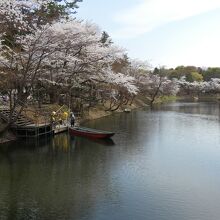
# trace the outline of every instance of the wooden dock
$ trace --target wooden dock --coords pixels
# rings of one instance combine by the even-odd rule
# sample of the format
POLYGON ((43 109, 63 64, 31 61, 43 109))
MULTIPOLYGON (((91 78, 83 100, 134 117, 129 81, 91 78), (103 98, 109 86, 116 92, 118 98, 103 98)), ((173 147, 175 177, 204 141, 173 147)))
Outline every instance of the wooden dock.
MULTIPOLYGON (((68 129, 68 125, 66 124, 56 124, 55 126, 50 123, 44 122, 46 123, 39 124, 41 123, 35 123, 25 115, 21 114, 20 114, 18 118, 17 116, 17 112, 15 111, 12 116, 12 118, 13 118, 17 117, 16 121, 12 124, 11 128, 14 132, 17 138, 37 138, 44 135, 53 135, 58 134, 62 132, 66 132, 68 129)), ((8 121, 10 116, 10 112, 8 108, 6 107, 0 109, 0 118, 7 122, 8 121)))
POLYGON ((66 132, 68 130, 68 126, 66 125, 57 125, 53 128, 53 132, 55 135, 61 133, 66 132))
POLYGON ((14 131, 17 137, 22 138, 37 138, 44 135, 52 135, 53 133, 52 125, 50 124, 28 124, 30 125, 20 126, 13 126, 12 128, 14 131))
MULTIPOLYGON (((12 119, 16 118, 16 120, 11 126, 11 128, 15 135, 19 138, 36 138, 45 135, 52 135, 53 133, 53 131, 51 123, 46 123, 46 122, 41 124, 37 123, 38 124, 35 123, 25 115, 21 114, 17 117, 17 113, 15 110, 12 115, 12 119)), ((2 107, 4 108, 0 108, 0 118, 4 121, 6 122, 9 121, 10 115, 10 111, 8 107, 2 107)))
POLYGON ((35 125, 37 124, 31 124, 33 125, 29 125, 21 127, 17 127, 15 128, 15 132, 17 137, 26 138, 34 138, 39 137, 45 135, 54 135, 62 133, 68 131, 68 126, 66 125, 56 125, 55 127, 50 124, 41 124, 35 125))

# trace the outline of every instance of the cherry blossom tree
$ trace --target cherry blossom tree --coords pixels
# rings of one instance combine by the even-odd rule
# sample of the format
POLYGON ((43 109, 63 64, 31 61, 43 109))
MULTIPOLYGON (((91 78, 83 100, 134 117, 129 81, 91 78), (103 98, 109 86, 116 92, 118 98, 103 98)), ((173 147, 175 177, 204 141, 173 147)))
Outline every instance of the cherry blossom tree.
POLYGON ((181 94, 185 95, 184 94, 193 96, 197 96, 203 89, 204 82, 200 82, 196 81, 192 82, 186 81, 186 77, 182 77, 178 80, 178 84, 180 87, 180 94, 181 94))
POLYGON ((203 91, 209 93, 213 93, 215 94, 220 93, 220 79, 218 78, 211 78, 211 80, 207 82, 204 82, 203 85, 203 91))
POLYGON ((176 95, 179 89, 179 87, 175 79, 171 80, 167 78, 166 74, 163 73, 161 69, 161 71, 160 74, 153 74, 152 72, 146 71, 142 71, 138 78, 138 82, 137 82, 139 86, 141 94, 149 99, 149 103, 151 107, 157 98, 160 96, 169 95, 176 95))
MULTIPOLYGON (((115 84, 118 88, 122 88, 129 93, 136 93, 136 87, 131 83, 132 79, 122 74, 117 74, 111 71, 111 66, 114 61, 123 55, 124 50, 112 44, 107 46, 100 41, 101 34, 97 26, 91 23, 74 20, 63 20, 58 22, 37 27, 34 32, 23 35, 16 35, 13 46, 4 45, 5 33, 1 34, 0 57, 0 67, 2 74, 6 74, 12 86, 17 92, 16 96, 19 101, 25 103, 32 90, 33 90, 38 80, 42 81, 45 80, 48 84, 57 85, 61 85, 72 89, 80 87, 84 87, 89 84, 95 85, 100 82, 108 84, 115 84)), ((14 105, 12 109, 15 109, 17 102, 13 101, 14 105)))
POLYGON ((130 99, 132 99, 133 96, 137 94, 139 90, 135 84, 136 84, 135 78, 131 76, 120 73, 115 73, 109 66, 109 68, 105 70, 103 77, 104 77, 105 81, 109 85, 108 88, 104 94, 102 94, 102 99, 104 95, 104 97, 106 101, 110 101, 109 105, 106 110, 113 111, 117 110, 117 109, 123 105, 126 105, 130 99))
POLYGON ((128 73, 135 78, 135 85, 139 88, 139 92, 142 96, 147 98, 149 101, 150 106, 152 106, 155 101, 157 97, 167 95, 176 95, 179 89, 177 82, 175 79, 171 80, 166 76, 166 73, 164 68, 159 69, 157 74, 154 73, 150 70, 151 68, 148 62, 144 61, 135 60, 131 60, 130 63, 130 67, 126 69, 128 73))
POLYGON ((193 82, 189 82, 185 80, 185 77, 182 77, 181 79, 177 81, 178 84, 180 88, 180 93, 184 95, 184 94, 194 96, 196 95, 197 96, 201 94, 218 94, 220 91, 220 79, 218 78, 213 78, 209 81, 205 81, 199 82, 195 81, 193 82))

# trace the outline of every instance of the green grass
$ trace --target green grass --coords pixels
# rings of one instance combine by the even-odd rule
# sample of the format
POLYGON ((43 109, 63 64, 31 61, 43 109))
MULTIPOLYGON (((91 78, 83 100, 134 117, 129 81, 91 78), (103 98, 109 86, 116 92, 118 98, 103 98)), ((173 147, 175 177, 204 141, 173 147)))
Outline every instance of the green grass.
POLYGON ((156 99, 154 103, 155 104, 159 104, 169 102, 178 100, 177 99, 177 97, 172 95, 170 96, 161 96, 157 98, 156 99))

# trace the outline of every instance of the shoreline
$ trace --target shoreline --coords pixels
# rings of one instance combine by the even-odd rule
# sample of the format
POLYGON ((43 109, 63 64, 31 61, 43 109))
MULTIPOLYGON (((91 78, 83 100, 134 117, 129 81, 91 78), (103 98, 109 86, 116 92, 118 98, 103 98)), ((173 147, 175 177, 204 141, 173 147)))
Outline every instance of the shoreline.
POLYGON ((146 107, 150 107, 151 106, 146 103, 147 102, 144 98, 140 97, 135 99, 134 100, 132 104, 130 104, 124 105, 120 107, 120 108, 115 111, 108 111, 104 110, 103 106, 96 106, 89 109, 88 115, 87 115, 83 118, 79 120, 79 123, 84 123, 89 121, 98 119, 109 116, 116 113, 121 113, 126 112, 126 108, 127 110, 128 108, 129 112, 134 110, 146 107))
MULTIPOLYGON (((76 122, 77 123, 81 124, 89 121, 98 119, 106 117, 111 115, 115 113, 122 113, 126 110, 124 109, 130 109, 131 111, 136 109, 144 107, 148 107, 150 105, 148 105, 142 100, 136 99, 131 105, 127 105, 121 106, 118 110, 114 111, 106 111, 103 106, 100 106, 98 105, 94 107, 91 107, 88 112, 87 112, 83 118, 78 118, 76 122)), ((11 131, 7 131, 1 138, 0 136, 0 145, 1 145, 12 142, 19 139, 15 137, 15 136, 11 131)))
MULTIPOLYGON (((115 111, 106 111, 103 106, 99 105, 90 108, 83 118, 77 118, 76 123, 80 124, 85 123, 89 121, 98 119, 106 117, 111 115, 115 113, 124 113, 126 108, 130 111, 128 112, 138 109, 146 107, 151 107, 147 104, 147 100, 143 97, 137 97, 133 102, 132 104, 124 105, 115 111)), ((193 97, 191 96, 163 96, 165 97, 160 97, 155 101, 155 105, 161 104, 169 102, 187 99, 193 101, 193 97)), ((12 142, 18 140, 15 136, 11 131, 7 131, 1 138, 0 136, 0 145, 1 145, 12 142)), ((197 101, 204 101, 202 100, 209 101, 218 101, 217 97, 215 96, 200 96, 197 101)))

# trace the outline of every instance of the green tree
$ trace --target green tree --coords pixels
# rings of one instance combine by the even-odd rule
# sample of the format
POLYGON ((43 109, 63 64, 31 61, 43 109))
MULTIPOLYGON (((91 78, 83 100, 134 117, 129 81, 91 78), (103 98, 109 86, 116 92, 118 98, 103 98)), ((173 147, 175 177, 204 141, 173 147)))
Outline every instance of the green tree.
POLYGON ((186 75, 186 81, 190 82, 199 81, 197 82, 203 81, 203 76, 197 72, 190 72, 190 73, 186 75))
POLYGON ((213 68, 209 67, 206 71, 205 69, 202 74, 205 81, 210 81, 212 77, 213 78, 220 78, 220 68, 218 67, 213 68))
POLYGON ((194 81, 198 81, 199 82, 203 81, 203 76, 197 72, 191 72, 192 80, 194 81))
POLYGON ((172 69, 169 69, 167 70, 168 74, 168 78, 171 79, 175 79, 173 78, 180 79, 181 77, 181 76, 178 72, 177 70, 170 68, 172 69))
POLYGON ((100 40, 102 44, 108 45, 113 43, 113 42, 109 35, 106 31, 103 31, 102 33, 101 40, 100 40))
POLYGON ((78 4, 76 4, 83 1, 81 0, 53 0, 45 7, 46 6, 42 6, 39 10, 36 10, 30 13, 31 16, 36 17, 39 24, 44 24, 52 22, 55 20, 59 20, 60 18, 64 18, 68 19, 70 14, 75 14, 78 7, 78 4))

